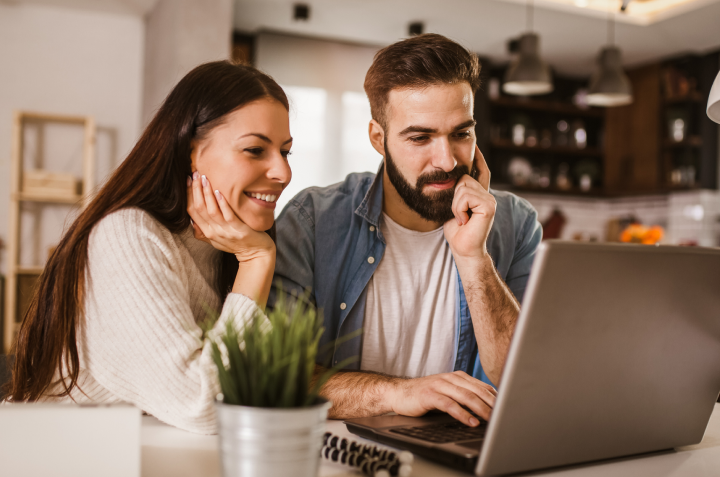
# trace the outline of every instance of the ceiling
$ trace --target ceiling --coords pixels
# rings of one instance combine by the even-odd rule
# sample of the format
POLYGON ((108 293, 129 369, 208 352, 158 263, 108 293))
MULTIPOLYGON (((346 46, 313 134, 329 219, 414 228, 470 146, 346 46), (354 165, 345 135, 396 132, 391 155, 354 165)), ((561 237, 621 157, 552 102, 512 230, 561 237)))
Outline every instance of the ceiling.
MULTIPOLYGON (((621 9, 625 0, 532 0, 535 6, 563 11, 581 15, 585 15, 597 18, 606 19, 610 13, 616 13, 614 16, 616 21, 641 25, 648 25, 675 17, 700 8, 706 5, 717 2, 719 0, 630 0, 625 6, 625 10, 621 9)), ((524 5, 528 4, 528 0, 503 0, 524 5)))
MULTIPOLYGON (((526 31, 526 7, 521 0, 236 0, 234 23, 237 29, 248 32, 267 30, 384 46, 406 36, 408 22, 424 21, 426 32, 435 32, 449 36, 482 55, 498 61, 507 61, 506 41, 526 31), (311 6, 310 21, 296 21, 292 19, 293 4, 300 1, 311 6)), ((720 49, 720 2, 716 0, 700 0, 695 9, 683 9, 675 16, 646 25, 618 21, 615 30, 616 43, 622 48, 624 65, 633 66, 688 52, 705 52, 720 49)), ((589 75, 593 69, 596 55, 607 39, 607 15, 588 14, 581 8, 551 8, 535 4, 534 29, 541 37, 541 52, 546 61, 558 72, 570 75, 589 75)))
MULTIPOLYGON (((384 46, 406 36, 408 23, 419 20, 425 23, 425 31, 441 33, 454 39, 482 55, 496 61, 507 61, 506 41, 526 31, 526 0, 230 0, 235 2, 234 24, 237 29, 247 32, 266 30, 380 46, 384 46), (311 6, 309 21, 293 21, 292 16, 293 5, 299 1, 311 6)), ((622 17, 615 27, 616 43, 622 48, 624 65, 633 66, 688 52, 706 52, 720 49, 720 0, 632 0, 640 4, 659 2, 682 4, 640 22, 622 17)), ((588 8, 593 1, 618 2, 622 0, 535 0, 533 28, 541 37, 541 54, 558 73, 587 76, 593 69, 596 54, 607 39, 607 14, 588 8), (584 8, 575 6, 577 2, 589 4, 584 8)), ((34 3, 144 16, 159 0, 0 0, 4 4, 34 3)))
POLYGON ((0 0, 1 4, 38 4, 63 7, 123 14, 136 15, 144 15, 154 7, 158 0, 0 0))

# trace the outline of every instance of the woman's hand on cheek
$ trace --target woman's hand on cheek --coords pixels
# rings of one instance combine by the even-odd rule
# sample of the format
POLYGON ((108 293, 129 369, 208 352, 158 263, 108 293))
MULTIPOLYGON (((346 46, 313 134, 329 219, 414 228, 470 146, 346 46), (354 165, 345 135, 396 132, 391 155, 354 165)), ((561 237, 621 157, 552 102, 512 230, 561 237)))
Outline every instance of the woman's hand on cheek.
POLYGON ((195 237, 209 243, 216 249, 235 254, 239 262, 246 262, 258 258, 275 257, 275 244, 266 232, 255 231, 239 219, 221 193, 213 189, 206 177, 195 172, 192 179, 188 180, 188 212, 193 222, 195 237))

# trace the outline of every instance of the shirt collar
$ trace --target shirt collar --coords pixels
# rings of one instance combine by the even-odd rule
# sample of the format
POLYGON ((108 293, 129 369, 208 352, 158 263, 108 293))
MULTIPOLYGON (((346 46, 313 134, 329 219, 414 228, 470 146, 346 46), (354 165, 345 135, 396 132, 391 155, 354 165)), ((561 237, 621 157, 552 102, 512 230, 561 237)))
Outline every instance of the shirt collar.
POLYGON ((380 218, 382 214, 383 194, 383 185, 384 159, 380 165, 375 177, 361 203, 354 212, 356 214, 376 227, 379 227, 380 218))

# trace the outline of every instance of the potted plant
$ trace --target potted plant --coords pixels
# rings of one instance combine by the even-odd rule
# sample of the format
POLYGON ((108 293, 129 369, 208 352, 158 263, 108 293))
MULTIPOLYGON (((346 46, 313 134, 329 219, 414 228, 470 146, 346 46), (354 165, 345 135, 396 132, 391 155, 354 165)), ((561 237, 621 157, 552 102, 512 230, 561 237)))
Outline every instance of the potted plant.
POLYGON ((281 298, 267 317, 257 314, 239 331, 229 322, 223 334, 211 341, 213 359, 217 367, 222 394, 216 401, 223 473, 224 477, 247 476, 267 477, 280 476, 315 477, 318 472, 321 446, 330 402, 318 396, 320 388, 339 367, 333 368, 313 382, 313 376, 320 337, 323 331, 321 317, 312 306, 305 305, 303 300, 292 300, 281 298))

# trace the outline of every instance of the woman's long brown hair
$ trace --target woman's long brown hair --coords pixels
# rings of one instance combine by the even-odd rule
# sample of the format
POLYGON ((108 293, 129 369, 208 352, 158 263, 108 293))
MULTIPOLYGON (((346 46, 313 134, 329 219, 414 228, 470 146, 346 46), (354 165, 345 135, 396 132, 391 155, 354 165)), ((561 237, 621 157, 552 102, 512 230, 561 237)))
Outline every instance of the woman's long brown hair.
MULTIPOLYGON (((49 260, 39 280, 30 305, 23 319, 14 347, 15 359, 12 378, 7 390, 7 399, 14 402, 34 401, 49 392, 59 377, 61 385, 60 391, 49 395, 57 397, 68 396, 78 384, 79 360, 76 340, 78 324, 82 318, 90 233, 94 226, 109 213, 128 207, 137 207, 149 213, 172 232, 178 233, 189 228, 190 220, 187 210, 187 178, 191 173, 191 140, 202 137, 215 126, 221 123, 227 114, 253 101, 266 97, 275 98, 288 109, 288 100, 280 86, 271 78, 252 67, 221 61, 201 65, 186 75, 171 92, 128 156, 67 231, 49 260)), ((232 254, 224 253, 217 279, 218 293, 224 298, 230 289, 238 268, 237 261, 232 254)))

